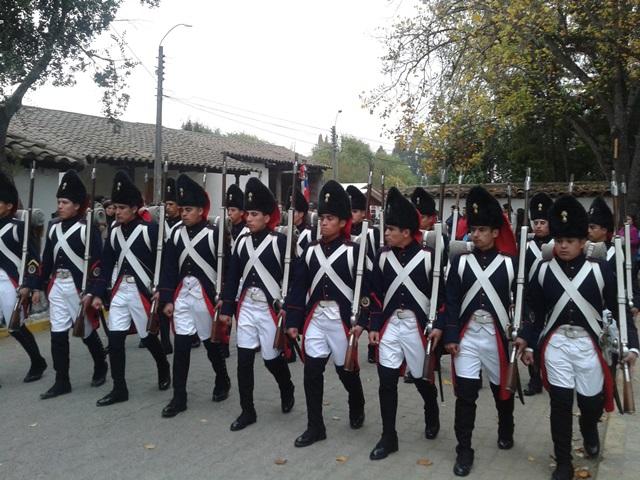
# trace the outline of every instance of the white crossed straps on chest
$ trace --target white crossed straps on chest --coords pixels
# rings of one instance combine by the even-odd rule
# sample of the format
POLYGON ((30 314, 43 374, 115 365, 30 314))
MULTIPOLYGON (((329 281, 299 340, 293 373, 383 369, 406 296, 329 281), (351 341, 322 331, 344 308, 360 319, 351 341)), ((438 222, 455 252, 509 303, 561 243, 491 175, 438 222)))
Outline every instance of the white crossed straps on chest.
POLYGON ((51 239, 54 240, 53 234, 55 234, 55 245, 53 249, 53 254, 54 262, 61 248, 67 257, 79 271, 83 272, 84 259, 74 251, 69 244, 68 240, 76 231, 80 230, 80 236, 83 246, 85 243, 85 237, 86 225, 79 222, 77 222, 65 232, 63 232, 61 223, 56 223, 50 235, 51 239))
POLYGON ((247 249, 248 258, 243 271, 242 280, 242 285, 239 287, 241 292, 244 282, 252 269, 255 269, 258 275, 261 279, 271 297, 275 299, 281 298, 281 285, 275 279, 269 270, 265 267, 260 258, 263 252, 271 245, 274 255, 279 264, 281 263, 280 254, 277 242, 279 238, 275 235, 268 235, 263 239, 258 248, 254 248, 252 236, 248 235, 239 239, 238 248, 239 255, 243 247, 247 249))
POLYGON ((462 280, 466 263, 468 264, 476 279, 473 285, 464 295, 460 311, 464 312, 470 303, 481 290, 483 290, 492 306, 493 306, 499 321, 505 332, 509 321, 508 314, 494 286, 491 281, 491 277, 503 263, 506 267, 508 276, 508 285, 510 289, 514 276, 513 265, 510 258, 499 254, 494 259, 484 271, 473 254, 460 256, 459 275, 462 280))
MULTIPOLYGON (((542 260, 542 253, 536 242, 533 240, 531 240, 528 245, 530 250, 534 256, 534 260, 530 268, 528 276, 528 280, 531 281, 533 278, 538 267, 542 260)), ((554 245, 554 241, 555 240, 551 239, 547 245, 554 245)))
POLYGON ((606 256, 606 260, 609 261, 614 257, 615 253, 615 246, 613 245, 608 248, 606 256))
POLYGON ((311 235, 312 233, 310 229, 306 228, 305 229, 301 231, 298 237, 297 241, 296 252, 298 257, 302 256, 303 250, 302 243, 306 241, 307 245, 311 240, 311 235))
POLYGON ((170 223, 165 220, 165 242, 170 240, 174 232, 178 230, 183 225, 181 221, 176 222, 173 226, 168 225, 170 223))
POLYGON ((337 289, 342 292, 347 299, 352 300, 354 295, 353 288, 348 286, 342 278, 336 272, 333 265, 342 255, 346 254, 349 272, 353 272, 354 259, 353 258, 353 247, 343 244, 339 247, 328 257, 326 257, 320 244, 317 244, 308 250, 306 258, 307 267, 310 263, 311 257, 314 254, 319 264, 319 269, 315 274, 308 292, 308 298, 310 298, 321 279, 326 274, 327 276, 337 289))
MULTIPOLYGON (((373 262, 369 255, 370 251, 375 253, 376 244, 375 239, 375 230, 370 227, 367 232, 367 244, 366 242, 367 250, 365 260, 367 270, 372 271, 373 269, 373 262)), ((352 242, 360 245, 360 240, 362 233, 358 235, 352 235, 352 242)))
POLYGON ((544 278, 549 268, 564 290, 563 294, 556 303, 548 319, 541 335, 544 336, 552 328, 559 316, 570 300, 577 306, 586 319, 589 325, 596 335, 600 336, 602 329, 599 322, 602 320, 601 315, 590 302, 589 303, 579 291, 579 288, 592 271, 601 293, 604 286, 604 281, 598 264, 592 262, 586 261, 577 274, 571 281, 567 276, 554 257, 554 259, 542 265, 538 278, 540 286, 543 287, 544 278))
POLYGON ((21 262, 21 258, 17 256, 14 252, 9 249, 6 245, 3 238, 6 233, 13 229, 14 229, 13 234, 15 240, 17 241, 17 224, 11 222, 6 225, 0 230, 0 252, 12 262, 16 267, 16 269, 20 270, 21 262))
POLYGON ((179 236, 183 243, 184 247, 179 257, 179 268, 181 268, 187 257, 191 257, 194 262, 201 268, 209 280, 210 281, 215 284, 216 272, 214 268, 202 258, 202 256, 194 249, 206 236, 208 242, 210 251, 215 253, 214 240, 214 230, 209 228, 204 228, 192 239, 190 239, 186 228, 181 228, 179 231, 179 236))
POLYGON ((127 240, 125 238, 121 228, 114 228, 111 240, 115 236, 121 249, 117 264, 117 273, 116 278, 118 277, 125 259, 127 261, 143 284, 148 288, 151 286, 151 280, 145 268, 131 250, 131 247, 139 236, 143 235, 145 243, 148 249, 151 250, 147 227, 141 224, 136 226, 127 240))
POLYGON ((383 305, 383 309, 387 308, 388 303, 401 285, 404 284, 424 313, 428 315, 430 300, 422 291, 418 289, 410 275, 419 265, 423 264, 427 275, 431 270, 431 255, 426 250, 421 250, 412 258, 406 266, 402 266, 393 252, 384 252, 380 258, 380 269, 384 274, 384 266, 387 261, 395 272, 396 276, 385 293, 383 305))

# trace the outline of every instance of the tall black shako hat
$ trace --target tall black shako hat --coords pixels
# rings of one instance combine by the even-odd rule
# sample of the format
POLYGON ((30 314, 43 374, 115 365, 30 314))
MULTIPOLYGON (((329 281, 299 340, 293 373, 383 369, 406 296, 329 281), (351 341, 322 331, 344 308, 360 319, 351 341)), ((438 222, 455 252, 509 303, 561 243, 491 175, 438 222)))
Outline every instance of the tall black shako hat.
POLYGON ((613 232, 614 228, 614 218, 611 210, 602 196, 598 196, 593 201, 588 212, 588 223, 598 225, 604 228, 609 232, 613 232))
POLYGON ((403 229, 409 229, 413 234, 419 230, 418 211, 409 199, 406 198, 396 187, 392 187, 388 191, 384 216, 386 225, 393 226, 403 229))
POLYGON ((111 198, 113 203, 140 207, 144 204, 140 190, 135 185, 132 181, 127 172, 121 170, 116 172, 113 183, 111 198))
POLYGON ((543 192, 539 192, 534 194, 529 203, 529 214, 530 220, 549 220, 548 212, 554 201, 545 193, 543 192))
POLYGON ((262 183, 257 177, 251 177, 248 181, 245 188, 244 210, 249 211, 259 211, 266 215, 272 215, 277 208, 277 204, 273 195, 269 188, 262 183))
POLYGON ((346 192, 350 199, 351 209, 356 210, 366 210, 366 206, 367 200, 365 194, 358 188, 352 185, 350 185, 346 188, 346 192))
POLYGON ((421 187, 417 187, 412 193, 410 198, 411 202, 420 213, 422 215, 428 215, 430 216, 436 214, 436 207, 434 198, 425 190, 421 187))
POLYGON ((565 237, 570 238, 587 238, 588 234, 588 216, 586 211, 577 199, 570 195, 564 195, 555 201, 549 211, 549 226, 551 236, 555 238, 565 237))
POLYGON ((228 188, 226 194, 226 204, 227 208, 237 208, 240 210, 245 210, 244 205, 244 194, 242 190, 235 184, 231 184, 228 188))
POLYGON ((500 229, 504 222, 504 218, 501 206, 497 200, 484 188, 480 186, 473 186, 469 192, 466 199, 466 204, 467 224, 470 226, 488 226, 495 229, 500 229))
POLYGON ((177 202, 176 189, 176 180, 173 178, 167 178, 165 187, 164 196, 164 200, 167 202, 177 202))
POLYGON ((68 170, 63 176, 61 180, 56 194, 56 198, 65 198, 76 204, 84 205, 87 200, 87 191, 82 181, 74 170, 68 170))
POLYGON ((318 215, 328 214, 333 215, 343 220, 350 220, 352 215, 350 210, 352 209, 349 197, 346 192, 340 184, 333 180, 329 180, 322 188, 319 195, 318 206, 318 215))
POLYGON ((208 214, 210 207, 210 200, 208 195, 201 185, 186 174, 181 174, 176 181, 176 189, 177 193, 176 198, 178 205, 182 207, 187 206, 203 208, 202 218, 207 219, 208 214))
POLYGON ((7 203, 13 204, 14 211, 17 210, 18 204, 18 193, 14 183, 12 179, 4 172, 0 169, 0 201, 7 203))
MULTIPOLYGON (((306 199, 300 190, 296 189, 295 193, 294 202, 294 210, 300 212, 307 213, 309 209, 309 205, 306 199)), ((285 209, 288 210, 291 206, 291 193, 292 189, 290 187, 287 193, 285 209)))

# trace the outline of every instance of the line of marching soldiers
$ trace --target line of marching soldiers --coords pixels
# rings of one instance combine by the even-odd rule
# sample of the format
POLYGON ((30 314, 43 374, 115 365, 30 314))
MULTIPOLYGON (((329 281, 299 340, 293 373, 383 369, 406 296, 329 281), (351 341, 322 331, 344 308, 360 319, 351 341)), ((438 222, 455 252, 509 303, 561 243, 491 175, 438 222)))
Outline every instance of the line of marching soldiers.
MULTIPOLYGON (((215 304, 218 227, 208 223, 209 198, 201 186, 184 174, 166 184, 166 202, 178 204, 167 221, 158 298, 164 315, 172 321, 175 345, 172 369, 158 337, 146 331, 159 225, 150 221, 139 190, 124 172, 116 173, 111 197, 117 215, 103 246, 97 228, 85 224, 86 188, 72 170, 63 176, 57 194, 57 216, 48 227, 42 260, 31 247, 24 285, 17 285, 23 226, 13 215, 19 199, 11 179, 0 176, 0 303, 5 319, 9 317, 16 289, 26 298, 46 290, 50 305, 51 347, 56 382, 40 398, 50 398, 71 392, 68 333, 83 301, 87 305, 84 341, 95 363, 91 386, 105 384, 108 368, 105 351, 97 331, 109 288, 108 351, 113 387, 96 405, 104 406, 129 400, 125 373, 125 337, 135 330, 156 362, 160 391, 173 386, 173 397, 161 414, 169 418, 187 409, 187 380, 193 335, 200 337, 215 375, 212 401, 227 399, 231 385, 224 358, 229 328, 235 316, 237 343, 237 378, 241 411, 230 430, 241 430, 258 420, 253 400, 255 355, 258 351, 279 387, 282 413, 292 411, 295 394, 285 353, 273 348, 277 325, 273 300, 280 298, 287 236, 276 231, 281 216, 272 192, 256 178, 249 179, 244 192, 232 184, 226 196, 232 239, 219 303, 215 304), (86 228, 92 228, 88 294, 79 298, 86 228), (214 310, 225 333, 221 342, 211 343, 214 310)), ((306 447, 327 437, 322 413, 324 373, 329 357, 348 394, 349 425, 358 430, 365 420, 365 399, 357 368, 347 372, 344 367, 349 334, 367 330, 378 368, 382 435, 369 457, 378 461, 399 449, 395 424, 398 401, 397 386, 400 375, 407 374, 424 400, 425 438, 436 439, 440 428, 436 385, 422 377, 426 342, 451 355, 455 392, 456 476, 469 475, 474 459, 472 440, 482 369, 486 372, 498 414, 497 447, 510 450, 514 441, 514 394, 506 389, 509 311, 517 270, 515 237, 498 201, 479 185, 471 189, 466 199, 466 221, 473 249, 449 259, 446 281, 441 283, 437 298, 432 298, 434 250, 423 242, 424 230, 431 230, 436 220, 435 201, 421 188, 408 199, 393 187, 387 194, 383 243, 374 229, 370 229, 359 319, 356 326, 350 324, 360 233, 367 203, 361 191, 329 180, 318 195, 318 226, 306 225, 307 202, 298 191, 293 198, 298 246, 284 307, 286 331, 294 345, 301 335, 308 427, 295 441, 295 447, 306 447), (434 301, 438 316, 426 339, 428 311, 434 301)), ((544 382, 551 402, 551 430, 557 464, 552 479, 572 479, 572 403, 576 392, 586 455, 599 455, 598 421, 604 409, 612 411, 612 378, 598 342, 603 326, 602 311, 609 310, 617 319, 617 295, 612 252, 605 261, 587 257, 583 251, 586 239, 609 242, 613 231, 612 213, 600 197, 588 212, 570 194, 553 201, 543 192, 532 197, 529 207, 534 237, 528 241, 526 257, 527 318, 514 341, 525 364, 530 366, 531 379, 526 394, 539 393, 544 382), (552 258, 542 258, 543 244, 555 242, 552 258)), ((24 382, 39 380, 47 366, 30 331, 23 325, 11 333, 30 355, 31 367, 24 382)), ((629 354, 622 360, 632 365, 638 355, 638 334, 629 314, 629 354)))

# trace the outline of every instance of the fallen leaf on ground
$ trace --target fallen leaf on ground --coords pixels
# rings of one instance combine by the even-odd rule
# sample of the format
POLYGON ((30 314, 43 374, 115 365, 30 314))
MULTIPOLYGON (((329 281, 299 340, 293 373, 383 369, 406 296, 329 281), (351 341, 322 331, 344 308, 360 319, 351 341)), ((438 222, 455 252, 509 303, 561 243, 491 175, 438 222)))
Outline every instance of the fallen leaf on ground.
POLYGON ((430 460, 426 458, 420 458, 419 460, 418 458, 417 464, 423 466, 429 466, 433 465, 433 462, 430 460))
POLYGON ((206 419, 200 419, 200 422, 204 424, 209 422, 208 421, 207 419, 206 419))
POLYGON ((33 423, 28 426, 33 427, 35 427, 39 424, 36 422, 33 423))
POLYGON ((156 447, 156 445, 152 443, 146 443, 145 445, 144 443, 144 448, 149 450, 157 448, 156 447))
POLYGON ((337 421, 341 420, 340 419, 340 417, 336 416, 332 416, 332 420, 337 421))
POLYGON ((349 457, 347 456, 341 455, 336 457, 336 462, 341 463, 346 463, 349 457))
POLYGON ((535 460, 536 459, 532 456, 528 456, 528 461, 530 462, 534 462, 535 460))
POLYGON ((448 379, 443 379, 443 384, 446 385, 452 385, 452 381, 448 379))
POLYGON ((274 462, 277 465, 283 465, 287 463, 287 459, 283 458, 276 458, 274 462))
POLYGON ((582 479, 591 478, 591 474, 588 470, 583 468, 584 469, 580 469, 575 472, 575 478, 582 479))
POLYGON ((323 401, 323 406, 327 406, 331 404, 329 401, 323 401))

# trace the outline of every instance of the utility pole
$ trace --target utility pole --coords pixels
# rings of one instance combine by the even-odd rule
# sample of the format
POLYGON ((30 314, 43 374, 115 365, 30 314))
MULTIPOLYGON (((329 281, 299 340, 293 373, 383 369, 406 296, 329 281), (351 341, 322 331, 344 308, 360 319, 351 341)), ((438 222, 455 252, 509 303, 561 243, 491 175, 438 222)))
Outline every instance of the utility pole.
POLYGON ((163 46, 159 44, 158 51, 157 80, 157 99, 156 116, 155 139, 154 171, 153 188, 153 203, 158 205, 162 196, 161 190, 162 168, 162 115, 163 93, 164 59, 163 46))
POLYGON ((338 175, 337 152, 337 139, 336 128, 334 124, 331 128, 331 135, 332 157, 333 180, 338 180, 338 175))

